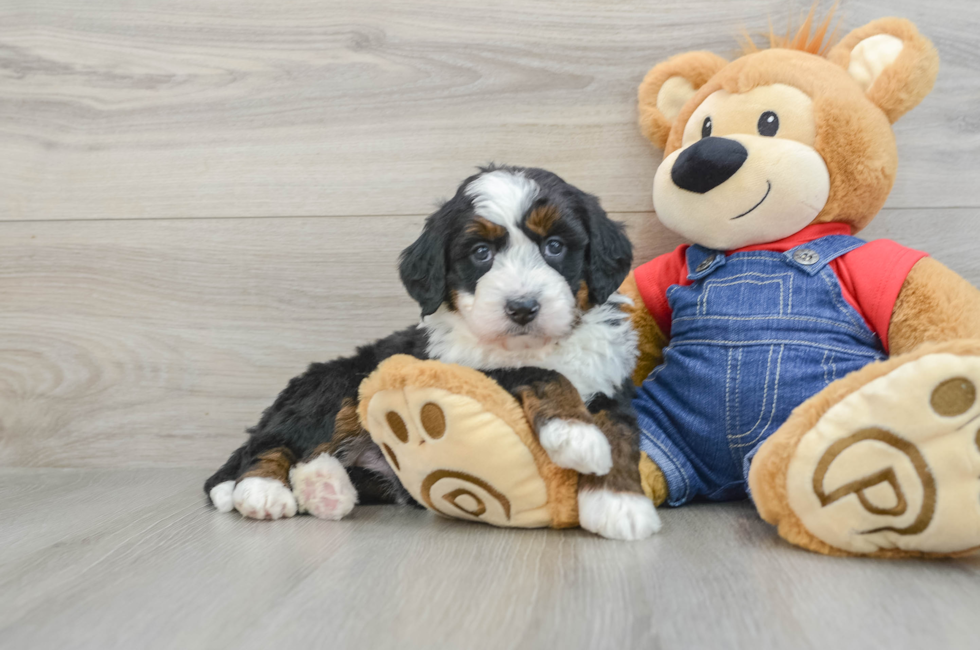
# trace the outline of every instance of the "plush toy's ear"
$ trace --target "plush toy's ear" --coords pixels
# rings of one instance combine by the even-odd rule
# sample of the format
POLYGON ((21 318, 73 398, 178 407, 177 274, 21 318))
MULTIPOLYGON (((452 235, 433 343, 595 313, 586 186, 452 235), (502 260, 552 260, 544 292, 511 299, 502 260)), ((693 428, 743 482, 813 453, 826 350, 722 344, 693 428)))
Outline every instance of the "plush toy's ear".
POLYGON ((896 18, 884 18, 872 22, 851 32, 828 53, 828 59, 844 68, 860 85, 869 99, 883 111, 892 123, 917 105, 932 89, 938 72, 939 64, 938 54, 930 41, 919 33, 914 24, 907 20, 896 18))
POLYGON ((658 148, 663 149, 675 120, 683 107, 702 85, 728 63, 724 59, 710 52, 696 51, 677 55, 657 65, 648 72, 638 90, 639 108, 639 122, 644 135, 658 148))

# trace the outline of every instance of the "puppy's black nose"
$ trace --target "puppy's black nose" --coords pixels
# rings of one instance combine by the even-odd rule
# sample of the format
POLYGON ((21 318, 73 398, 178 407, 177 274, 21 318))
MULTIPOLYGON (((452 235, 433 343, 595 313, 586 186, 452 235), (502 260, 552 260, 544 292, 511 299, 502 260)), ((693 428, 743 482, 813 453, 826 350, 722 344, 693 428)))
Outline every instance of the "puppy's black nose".
POLYGON ((672 180, 680 188, 700 194, 705 193, 722 184, 738 171, 747 158, 748 152, 742 144, 728 138, 710 136, 700 140, 683 151, 676 160, 671 171, 672 180))
POLYGON ((538 301, 532 298, 521 298, 523 299, 509 300, 505 306, 505 312, 512 321, 520 325, 526 325, 534 320, 540 308, 538 301))

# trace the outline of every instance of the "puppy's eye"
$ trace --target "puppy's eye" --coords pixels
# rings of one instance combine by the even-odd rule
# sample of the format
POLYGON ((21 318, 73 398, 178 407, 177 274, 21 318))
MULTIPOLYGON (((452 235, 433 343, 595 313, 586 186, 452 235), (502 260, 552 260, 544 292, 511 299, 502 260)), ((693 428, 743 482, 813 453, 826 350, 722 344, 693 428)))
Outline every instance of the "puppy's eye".
POLYGON ((556 238, 551 238, 546 240, 543 247, 545 255, 552 258, 561 256, 565 250, 565 246, 563 242, 556 238))
POLYGON ((760 117, 757 124, 757 128, 760 135, 768 137, 772 137, 775 136, 779 128, 779 119, 776 113, 769 111, 765 111, 760 117))
POLYGON ((710 116, 704 119, 701 130, 701 137, 705 138, 710 136, 712 131, 712 121, 710 116))
POLYGON ((487 263, 493 258, 493 250, 487 244, 478 244, 471 250, 471 258, 478 263, 487 263))

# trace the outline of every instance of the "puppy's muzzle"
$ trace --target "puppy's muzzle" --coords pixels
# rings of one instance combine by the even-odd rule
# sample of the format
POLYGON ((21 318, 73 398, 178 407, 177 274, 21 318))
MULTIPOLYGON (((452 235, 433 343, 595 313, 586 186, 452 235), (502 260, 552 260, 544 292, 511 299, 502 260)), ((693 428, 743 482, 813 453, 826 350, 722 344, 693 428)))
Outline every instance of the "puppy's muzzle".
POLYGON ((535 319, 540 309, 540 304, 536 299, 530 298, 523 298, 507 301, 504 310, 510 320, 519 325, 526 325, 535 319))

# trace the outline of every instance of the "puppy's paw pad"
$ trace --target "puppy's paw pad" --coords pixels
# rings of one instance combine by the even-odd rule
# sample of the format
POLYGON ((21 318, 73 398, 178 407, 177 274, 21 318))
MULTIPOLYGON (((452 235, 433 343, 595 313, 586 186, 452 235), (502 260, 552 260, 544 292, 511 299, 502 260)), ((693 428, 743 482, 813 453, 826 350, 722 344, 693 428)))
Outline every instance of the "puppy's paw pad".
POLYGON ((300 512, 307 512, 321 519, 338 520, 349 514, 357 502, 358 495, 345 469, 339 461, 327 453, 323 453, 311 461, 297 464, 291 469, 290 478, 295 498, 300 512))
POLYGON ((292 493, 287 486, 277 479, 264 477, 246 477, 237 483, 232 494, 232 499, 234 506, 243 516, 255 519, 267 519, 274 520, 285 517, 293 517, 297 511, 297 503, 292 493))
POLYGON ((217 484, 210 490, 209 495, 211 501, 213 505, 218 512, 231 512, 234 508, 233 494, 235 487, 235 481, 231 480, 217 484))
POLYGON ((579 421, 556 418, 544 424, 539 430, 539 441, 553 462, 561 467, 572 469, 584 474, 606 475, 612 468, 611 448, 605 435, 594 425, 579 421))
POLYGON ((661 529, 661 523, 653 503, 644 495, 629 493, 623 493, 606 490, 587 490, 579 493, 578 499, 580 524, 582 528, 606 538, 627 541, 641 540, 649 537, 661 529))

